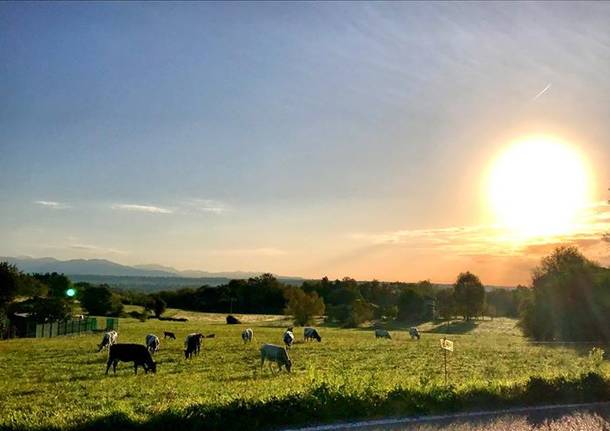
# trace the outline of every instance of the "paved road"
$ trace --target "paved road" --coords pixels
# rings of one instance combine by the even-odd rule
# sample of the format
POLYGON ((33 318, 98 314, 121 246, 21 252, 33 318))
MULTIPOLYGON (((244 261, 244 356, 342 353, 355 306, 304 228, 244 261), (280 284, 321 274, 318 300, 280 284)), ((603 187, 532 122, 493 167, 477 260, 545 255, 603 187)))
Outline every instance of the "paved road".
POLYGON ((610 431, 610 403, 598 403, 585 405, 552 406, 533 408, 513 409, 509 411, 483 412, 443 416, 434 416, 422 418, 400 418, 358 422, 303 428, 297 431, 409 431, 413 430, 422 431, 437 431, 441 430, 464 431, 528 431, 532 430, 549 431, 610 431))

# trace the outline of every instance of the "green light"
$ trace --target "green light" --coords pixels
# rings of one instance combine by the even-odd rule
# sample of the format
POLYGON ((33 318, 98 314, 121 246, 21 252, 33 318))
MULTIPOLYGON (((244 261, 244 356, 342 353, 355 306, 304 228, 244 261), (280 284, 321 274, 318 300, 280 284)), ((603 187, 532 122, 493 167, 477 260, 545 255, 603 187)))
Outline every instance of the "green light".
POLYGON ((70 288, 66 290, 66 294, 68 297, 72 297, 75 296, 76 292, 76 290, 72 288, 70 288))

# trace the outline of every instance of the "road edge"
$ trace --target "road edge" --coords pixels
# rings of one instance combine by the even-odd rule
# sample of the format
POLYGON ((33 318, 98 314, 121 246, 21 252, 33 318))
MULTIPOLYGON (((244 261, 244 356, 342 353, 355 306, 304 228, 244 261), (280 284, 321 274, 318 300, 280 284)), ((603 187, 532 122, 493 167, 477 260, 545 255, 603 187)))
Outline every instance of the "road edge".
POLYGON ((351 422, 345 422, 294 428, 283 428, 282 431, 329 431, 377 426, 424 423, 436 421, 480 417, 518 413, 537 412, 537 411, 587 408, 605 406, 610 406, 610 401, 601 401, 603 402, 581 403, 520 407, 499 410, 477 411, 440 415, 398 417, 382 419, 366 420, 351 422))

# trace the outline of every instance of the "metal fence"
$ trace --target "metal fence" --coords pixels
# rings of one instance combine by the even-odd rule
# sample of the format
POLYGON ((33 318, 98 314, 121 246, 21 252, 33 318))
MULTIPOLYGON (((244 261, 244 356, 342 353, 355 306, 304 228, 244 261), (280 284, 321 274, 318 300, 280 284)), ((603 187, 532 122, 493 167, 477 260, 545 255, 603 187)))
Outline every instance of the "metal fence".
POLYGON ((55 337, 64 335, 85 333, 100 330, 118 330, 119 326, 119 318, 88 317, 83 319, 74 319, 43 323, 37 323, 33 321, 28 321, 24 322, 20 325, 20 329, 7 320, 2 324, 0 324, 0 339, 20 337, 35 338, 44 338, 55 337))
POLYGON ((35 333, 30 333, 25 336, 30 337, 41 338, 50 337, 72 334, 79 334, 83 332, 89 332, 97 330, 97 318, 86 318, 84 319, 77 319, 36 324, 35 329, 35 333))

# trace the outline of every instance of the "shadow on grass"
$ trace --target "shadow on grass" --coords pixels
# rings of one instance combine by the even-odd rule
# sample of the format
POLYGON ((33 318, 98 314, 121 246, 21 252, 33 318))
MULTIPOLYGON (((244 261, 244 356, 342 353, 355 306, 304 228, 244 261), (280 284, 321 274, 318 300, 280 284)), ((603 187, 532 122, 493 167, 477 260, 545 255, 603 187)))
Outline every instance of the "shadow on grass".
MULTIPOLYGON (((559 377, 551 379, 532 377, 526 382, 510 384, 471 386, 466 389, 452 386, 428 386, 416 388, 397 387, 387 392, 379 393, 371 391, 356 393, 344 391, 341 387, 332 386, 324 382, 307 391, 265 400, 250 400, 236 399, 224 405, 195 404, 183 409, 170 409, 153 415, 144 421, 138 421, 123 413, 115 413, 87 422, 63 428, 37 428, 42 429, 61 429, 65 431, 90 430, 102 431, 109 430, 211 430, 272 429, 277 427, 331 422, 341 420, 403 415, 426 415, 478 409, 491 409, 564 403, 584 403, 610 400, 610 380, 599 374, 590 373, 575 377, 559 377)), ((27 428, 16 426, 5 426, 5 430, 23 430, 27 428)))
POLYGON ((426 332, 430 333, 441 334, 464 334, 473 331, 477 327, 477 323, 471 320, 469 321, 460 321, 446 322, 426 332))

